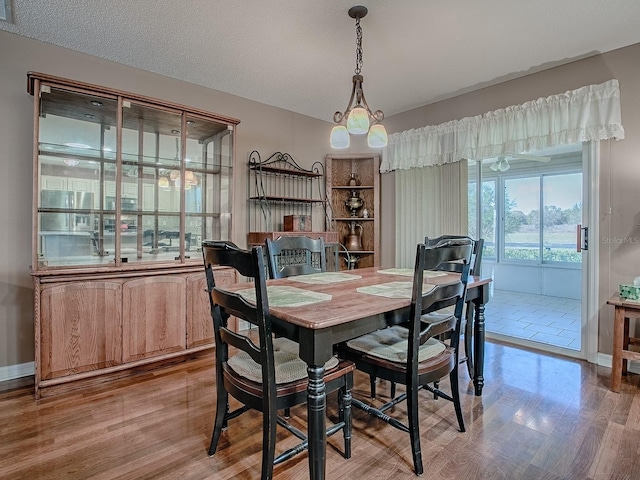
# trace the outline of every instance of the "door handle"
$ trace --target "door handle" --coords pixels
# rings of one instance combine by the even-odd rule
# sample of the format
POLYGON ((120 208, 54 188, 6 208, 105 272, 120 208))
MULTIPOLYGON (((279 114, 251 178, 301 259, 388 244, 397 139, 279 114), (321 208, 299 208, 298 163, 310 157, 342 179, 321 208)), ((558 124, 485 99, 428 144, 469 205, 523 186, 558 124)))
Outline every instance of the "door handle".
POLYGON ((584 227, 580 224, 578 224, 576 230, 577 237, 576 238, 576 244, 577 252, 588 251, 588 227, 584 227))

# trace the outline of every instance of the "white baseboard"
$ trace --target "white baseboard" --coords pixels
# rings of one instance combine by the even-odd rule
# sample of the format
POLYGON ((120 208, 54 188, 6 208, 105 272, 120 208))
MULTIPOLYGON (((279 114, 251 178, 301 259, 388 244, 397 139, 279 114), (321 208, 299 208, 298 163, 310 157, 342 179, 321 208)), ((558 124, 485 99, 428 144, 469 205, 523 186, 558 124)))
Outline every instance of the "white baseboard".
MULTIPOLYGON (((610 368, 612 367, 612 355, 608 354, 598 353, 597 361, 598 365, 610 368)), ((628 363, 628 371, 635 374, 640 374, 640 362, 630 361, 628 363)))
POLYGON ((609 354, 604 354, 599 352, 597 355, 597 365, 606 367, 611 368, 612 362, 612 356, 609 354))
POLYGON ((34 375, 34 362, 29 362, 27 363, 0 367, 0 382, 34 375))
MULTIPOLYGON (((34 362, 29 362, 27 363, 0 367, 0 382, 24 377, 34 375, 34 362)), ((612 356, 609 354, 598 353, 597 359, 598 365, 611 368, 612 362, 612 356)), ((640 374, 640 362, 629 362, 628 370, 632 373, 636 374, 640 374)), ((241 325, 245 328, 250 325, 241 325)))

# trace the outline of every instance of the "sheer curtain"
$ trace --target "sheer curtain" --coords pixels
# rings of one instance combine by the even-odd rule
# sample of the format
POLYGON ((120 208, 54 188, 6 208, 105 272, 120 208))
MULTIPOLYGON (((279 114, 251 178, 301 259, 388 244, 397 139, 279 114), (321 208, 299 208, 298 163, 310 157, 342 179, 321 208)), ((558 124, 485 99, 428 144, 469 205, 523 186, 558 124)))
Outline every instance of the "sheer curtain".
POLYGON ((395 263, 398 268, 411 268, 415 267, 416 244, 425 240, 425 236, 435 237, 445 233, 450 234, 467 234, 467 212, 468 208, 467 193, 468 174, 467 161, 459 161, 446 165, 395 171, 396 185, 395 214, 396 222, 396 254, 395 263))
POLYGON ((408 252, 415 249, 416 243, 426 235, 453 234, 467 231, 467 187, 466 164, 462 159, 482 159, 537 150, 558 145, 597 140, 624 139, 624 130, 621 123, 620 91, 618 81, 614 78, 602 84, 585 86, 578 89, 490 112, 474 117, 469 117, 434 126, 426 126, 389 135, 388 145, 384 147, 380 172, 396 171, 396 263, 406 265, 408 252), (464 176, 460 171, 464 167, 464 176))

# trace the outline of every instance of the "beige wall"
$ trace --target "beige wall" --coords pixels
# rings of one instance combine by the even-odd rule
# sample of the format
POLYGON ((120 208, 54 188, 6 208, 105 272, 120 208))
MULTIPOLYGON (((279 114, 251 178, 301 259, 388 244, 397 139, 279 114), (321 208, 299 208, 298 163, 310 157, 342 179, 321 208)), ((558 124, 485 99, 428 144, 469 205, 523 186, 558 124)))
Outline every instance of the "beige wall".
MULTIPOLYGON (((110 62, 5 32, 0 32, 0 152, 1 177, 0 246, 3 259, 0 265, 0 368, 33 362, 33 288, 29 272, 31 237, 33 99, 26 91, 26 72, 36 71, 150 96, 241 119, 237 133, 236 156, 234 239, 239 245, 245 245, 246 221, 246 162, 248 153, 255 149, 267 155, 277 151, 289 152, 302 165, 309 166, 330 152, 328 141, 331 124, 231 95, 110 62)), ((627 135, 626 141, 603 143, 601 163, 601 235, 610 238, 640 238, 640 166, 636 165, 640 150, 640 49, 640 44, 491 87, 388 118, 385 122, 389 132, 435 124, 484 112, 615 78, 620 81, 623 122, 627 135)), ((640 274, 640 245, 615 245, 601 240, 591 244, 600 247, 601 267, 599 300, 601 307, 600 337, 601 351, 610 352, 611 312, 604 304, 609 294, 621 283, 640 274)), ((394 256, 394 188, 393 174, 382 175, 381 194, 382 232, 381 247, 383 264, 392 265, 394 256)), ((367 152, 365 140, 350 147, 351 152, 367 152)), ((343 98, 347 91, 337 93, 338 106, 343 98)))
POLYGON ((246 210, 247 171, 245 167, 249 152, 257 149, 264 158, 277 151, 288 152, 303 166, 311 166, 314 161, 323 161, 330 149, 328 140, 332 124, 227 94, 114 63, 16 35, 0 31, 0 164, 2 168, 0 195, 1 200, 0 219, 0 251, 2 255, 0 266, 0 368, 33 362, 33 286, 29 271, 31 254, 33 98, 27 92, 27 71, 36 71, 149 96, 240 119, 236 139, 236 163, 234 187, 234 241, 244 247, 247 227, 246 210))
MULTIPOLYGON (((591 238, 590 247, 599 249, 600 261, 599 292, 592 292, 598 295, 599 315, 599 352, 611 354, 613 309, 605 302, 621 283, 627 283, 640 274, 640 64, 640 43, 628 47, 568 64, 453 98, 388 118, 385 123, 389 132, 396 132, 471 116, 578 88, 585 85, 601 83, 614 78, 619 80, 621 93, 622 119, 626 134, 626 140, 601 142, 600 173, 600 238, 591 238)), ((386 174, 382 180, 383 205, 393 206, 394 174, 386 174)), ((382 244, 393 245, 393 228, 383 228, 382 244)), ((383 250, 383 263, 393 262, 393 249, 383 250)), ((393 217, 393 209, 388 214, 393 217)))

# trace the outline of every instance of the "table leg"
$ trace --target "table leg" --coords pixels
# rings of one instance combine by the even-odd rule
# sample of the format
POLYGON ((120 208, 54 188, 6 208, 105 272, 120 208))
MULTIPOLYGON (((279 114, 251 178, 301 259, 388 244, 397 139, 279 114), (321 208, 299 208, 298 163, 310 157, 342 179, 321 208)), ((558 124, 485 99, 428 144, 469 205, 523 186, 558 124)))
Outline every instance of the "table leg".
POLYGON ((464 336, 465 349, 467 369, 469 376, 473 379, 475 375, 474 359, 474 355, 473 351, 474 347, 473 340, 474 322, 475 310, 473 302, 468 302, 465 313, 466 317, 466 322, 464 336))
POLYGON ((613 337, 612 369, 611 372, 611 382, 610 389, 614 392, 620 392, 622 376, 622 357, 623 341, 625 318, 625 308, 616 306, 614 314, 613 337))
MULTIPOLYGON (((628 351, 630 342, 629 329, 629 320, 625 310, 625 314, 623 320, 623 346, 622 344, 623 351, 628 351)), ((628 374, 627 367, 628 367, 628 363, 627 359, 623 357, 622 362, 622 375, 625 376, 628 374)))
POLYGON ((481 299, 474 300, 475 311, 474 332, 473 342, 474 340, 474 376, 473 380, 476 396, 481 396, 484 383, 484 378, 483 374, 484 368, 484 356, 485 334, 485 306, 481 299))
POLYGON ((326 386, 324 380, 324 366, 308 366, 308 389, 307 394, 308 400, 307 404, 308 416, 309 467, 311 480, 325 480, 326 440, 326 386))

